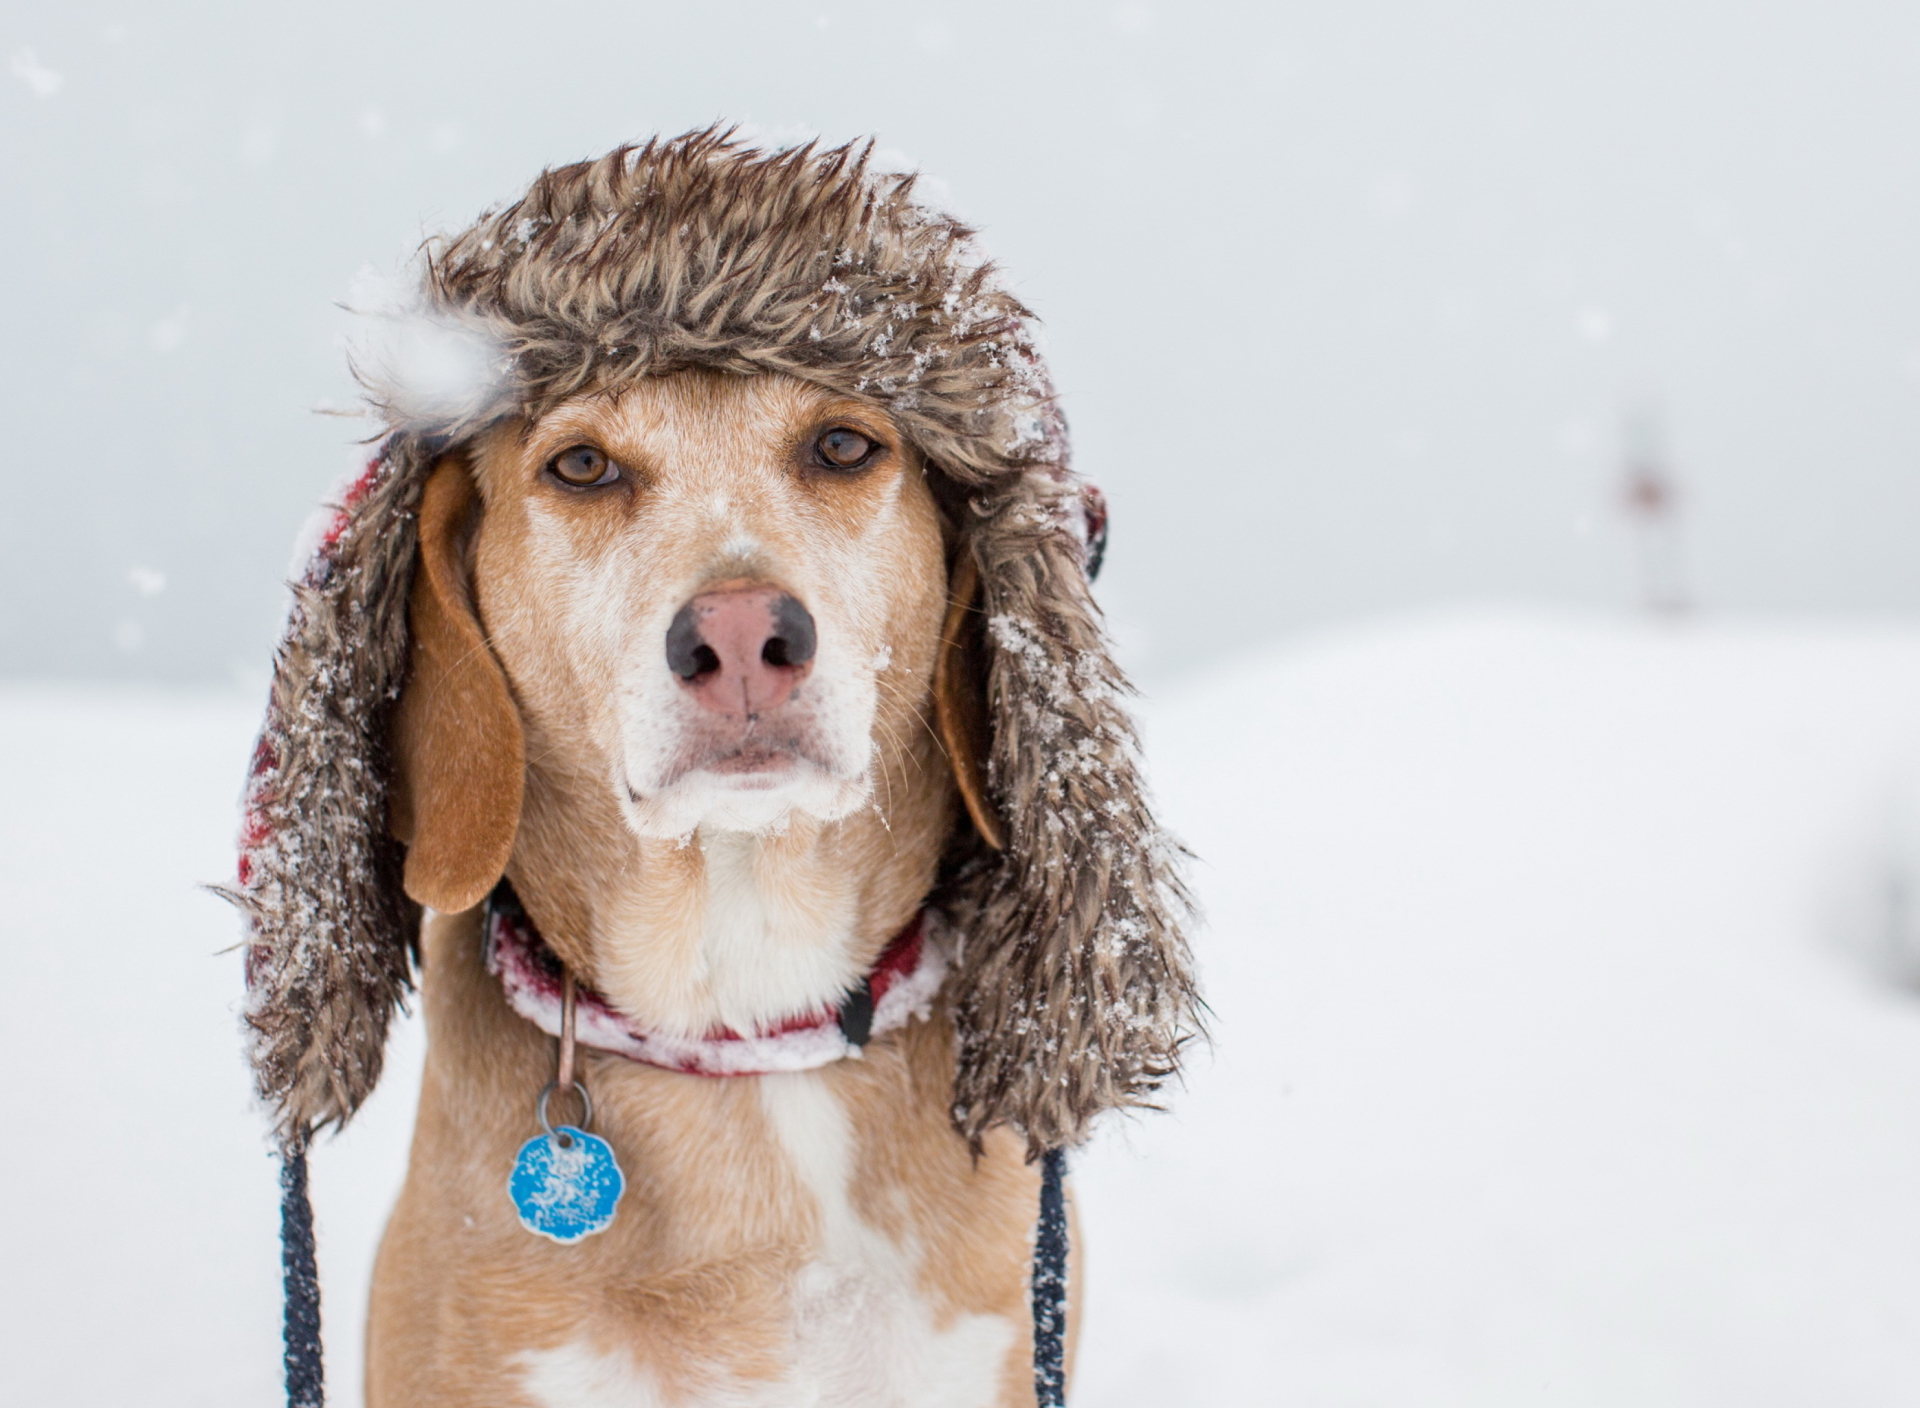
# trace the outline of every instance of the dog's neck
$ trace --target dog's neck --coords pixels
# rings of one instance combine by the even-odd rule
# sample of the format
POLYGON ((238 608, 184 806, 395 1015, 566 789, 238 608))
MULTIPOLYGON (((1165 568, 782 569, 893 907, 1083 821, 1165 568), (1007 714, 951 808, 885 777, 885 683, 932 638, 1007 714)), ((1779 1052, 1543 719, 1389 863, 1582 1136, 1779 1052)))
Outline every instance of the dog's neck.
POLYGON ((642 842, 642 875, 650 871, 661 880, 617 888, 594 935, 594 982, 620 1010, 672 1034, 692 1036, 718 1026, 749 1032, 803 1012, 833 1005, 874 958, 860 931, 861 903, 856 866, 846 864, 845 838, 808 819, 794 818, 782 834, 697 831, 678 856, 660 854, 674 842, 642 842))
POLYGON ((837 1003, 917 909, 931 885, 956 805, 939 746, 922 732, 921 742, 904 755, 883 759, 873 807, 828 824, 796 812, 780 830, 760 834, 700 828, 683 841, 636 838, 612 808, 550 768, 530 768, 527 803, 510 873, 527 909, 558 954, 628 1019, 670 1035, 695 1037, 723 1027, 744 1033, 837 1003))

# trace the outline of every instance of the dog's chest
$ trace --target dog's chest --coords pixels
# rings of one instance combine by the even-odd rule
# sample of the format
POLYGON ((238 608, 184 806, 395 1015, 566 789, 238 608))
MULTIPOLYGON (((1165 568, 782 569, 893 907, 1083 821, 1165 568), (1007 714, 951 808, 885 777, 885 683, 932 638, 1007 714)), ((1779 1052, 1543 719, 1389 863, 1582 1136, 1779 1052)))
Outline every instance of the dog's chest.
POLYGON ((811 1072, 758 1077, 760 1104, 792 1175, 817 1208, 818 1233, 809 1259, 789 1287, 790 1370, 778 1379, 747 1379, 727 1371, 724 1356, 699 1364, 646 1365, 626 1351, 609 1352, 578 1342, 524 1356, 524 1387, 543 1408, 993 1408, 1017 1328, 1003 1316, 976 1314, 939 1318, 921 1287, 921 1257, 911 1242, 891 1238, 858 1217, 852 1202, 853 1136, 846 1113, 821 1077, 811 1072), (670 1394, 662 1385, 700 1383, 697 1389, 670 1394))

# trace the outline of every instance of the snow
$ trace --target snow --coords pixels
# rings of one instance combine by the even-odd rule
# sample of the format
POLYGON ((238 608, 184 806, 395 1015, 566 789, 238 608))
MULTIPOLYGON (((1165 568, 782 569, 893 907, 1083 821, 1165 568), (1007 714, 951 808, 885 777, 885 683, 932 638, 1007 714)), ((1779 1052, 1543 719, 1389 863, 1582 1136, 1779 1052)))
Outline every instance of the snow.
POLYGON ((1202 951, 1220 1039, 1172 1119, 1144 1119, 1082 1164, 1094 1281, 1078 1408, 1171 1403, 1329 1405, 1894 1405, 1920 1400, 1920 1001, 1875 981, 1862 957, 1887 938, 1872 921, 1910 869, 1885 821, 1900 810, 1920 738, 1920 634, 1671 627, 1521 616, 1430 619, 1322 640, 1196 683, 1153 713, 1148 744, 1170 819, 1208 863, 1199 877, 1213 924, 1202 951))
POLYGON ((349 360, 372 402, 385 407, 394 423, 458 424, 480 418, 500 392, 509 357, 480 319, 459 317, 430 307, 421 294, 425 270, 419 259, 402 271, 384 272, 365 265, 356 276, 348 307, 360 320, 348 341, 349 360))
MULTIPOLYGON (((0 1119, 10 1134, 0 1167, 0 1268, 0 1402, 207 1408, 273 1403, 278 1393, 277 1182, 262 1117, 253 1109, 238 1027, 240 968, 234 912, 197 886, 231 878, 238 797, 260 711, 258 699, 12 687, 0 691, 0 862, 8 980, 0 1000, 0 1119)), ((358 1333, 374 1243, 403 1165, 420 1055, 418 1030, 409 1024, 390 1053, 388 1082, 350 1134, 316 1152, 313 1166, 332 1366, 344 1386, 358 1377, 358 1333)))
MULTIPOLYGON (((1146 711, 1147 746, 1168 822, 1206 859, 1195 876, 1211 922, 1199 943, 1217 1034, 1171 1114, 1125 1122, 1075 1163, 1091 1278, 1075 1408, 1388 1405, 1906 1405, 1920 1393, 1920 997, 1904 986, 1920 953, 1907 896, 1920 892, 1920 629, 1678 623, 1484 612, 1406 618, 1296 641, 1182 686, 1146 711)), ((240 1057, 235 919, 194 884, 225 877, 256 703, 230 697, 10 689, 0 693, 0 867, 10 980, 0 1003, 9 1157, 1 1163, 0 1401, 250 1406, 273 1401, 278 1364, 275 1179, 240 1057)), ((373 1245, 403 1164, 421 1050, 411 1022, 400 1028, 387 1081, 353 1129, 316 1153, 314 1172, 335 1402, 356 1403, 359 1329, 373 1245)))

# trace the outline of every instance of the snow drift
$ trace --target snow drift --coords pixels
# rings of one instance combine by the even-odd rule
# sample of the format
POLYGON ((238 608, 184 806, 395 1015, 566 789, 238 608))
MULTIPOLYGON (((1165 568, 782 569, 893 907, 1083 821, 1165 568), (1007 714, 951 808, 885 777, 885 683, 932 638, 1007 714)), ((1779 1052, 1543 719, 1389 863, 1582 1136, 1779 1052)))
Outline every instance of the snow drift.
MULTIPOLYGON (((1076 1167, 1092 1276, 1076 1408, 1218 1405, 1907 1405, 1920 1393, 1920 952, 1920 630, 1655 626, 1564 616, 1478 614, 1406 620, 1295 643, 1189 684, 1147 710, 1148 748, 1167 817, 1204 858, 1197 877, 1211 923, 1200 944, 1218 1041, 1166 1115, 1113 1127, 1076 1167)), ((11 1157, 0 1168, 9 1217, 0 1236, 0 1400, 249 1406, 273 1400, 278 1369, 275 1180, 235 1030, 240 978, 224 907, 192 886, 225 874, 254 701, 13 689, 0 700, 0 873, 10 978, 0 1005, 11 1157)), ((384 1086, 352 1129, 315 1155, 332 1384, 351 1403, 371 1250, 406 1154, 420 1035, 404 1023, 384 1086)))

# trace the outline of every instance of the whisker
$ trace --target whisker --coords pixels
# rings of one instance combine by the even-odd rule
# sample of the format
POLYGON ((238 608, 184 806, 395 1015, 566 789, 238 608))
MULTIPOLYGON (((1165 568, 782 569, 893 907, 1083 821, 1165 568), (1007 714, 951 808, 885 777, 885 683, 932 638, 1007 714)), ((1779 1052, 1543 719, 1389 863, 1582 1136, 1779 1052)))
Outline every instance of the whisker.
MULTIPOLYGON (((944 745, 937 731, 927 717, 922 702, 911 698, 883 676, 876 679, 877 684, 889 690, 895 700, 905 703, 908 709, 933 742, 944 749, 944 745)), ((922 761, 918 756, 909 752, 916 767, 922 766, 922 761)), ((876 718, 876 727, 879 722, 876 718)))

